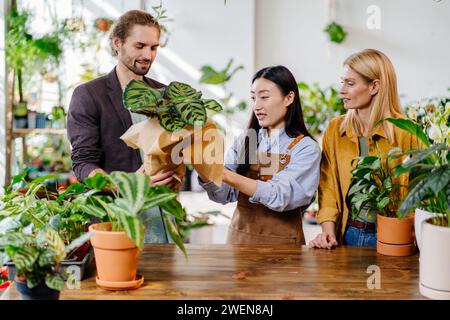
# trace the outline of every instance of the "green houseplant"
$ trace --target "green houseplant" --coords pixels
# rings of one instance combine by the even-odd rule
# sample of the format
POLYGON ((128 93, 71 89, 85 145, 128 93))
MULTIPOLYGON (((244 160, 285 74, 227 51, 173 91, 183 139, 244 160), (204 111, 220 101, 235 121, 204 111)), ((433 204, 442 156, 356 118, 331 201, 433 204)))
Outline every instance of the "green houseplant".
POLYGON ((420 124, 408 119, 386 119, 396 126, 418 137, 422 143, 423 148, 419 150, 410 150, 406 153, 415 155, 397 168, 397 173, 409 172, 412 177, 409 186, 409 190, 400 208, 400 212, 408 212, 415 209, 416 215, 420 214, 425 215, 416 226, 416 234, 421 234, 421 238, 418 242, 420 250, 420 281, 419 285, 421 294, 427 297, 437 299, 450 299, 450 248, 450 106, 450 102, 442 100, 440 104, 436 104, 424 117, 428 118, 420 124))
MULTIPOLYGON (((14 177, 11 184, 5 188, 4 194, 0 199, 0 235, 9 232, 19 232, 32 233, 49 227, 56 231, 66 246, 85 233, 89 224, 91 223, 92 216, 83 209, 86 199, 73 197, 86 191, 82 184, 73 184, 63 193, 48 188, 47 184, 52 180, 57 179, 60 175, 48 175, 37 178, 29 182, 24 180, 29 171, 25 171, 14 177)), ((80 273, 74 276, 82 280, 92 261, 93 256, 90 243, 86 242, 79 247, 73 249, 61 262, 61 266, 65 269, 75 266, 79 268, 80 273)), ((14 262, 7 262, 10 279, 14 277, 16 267, 14 262)), ((96 218, 103 218, 100 214, 96 218)), ((62 275, 67 278, 65 274, 62 275)))
POLYGON ((187 84, 176 82, 171 82, 167 87, 159 89, 150 88, 145 81, 140 81, 132 80, 125 89, 123 96, 124 105, 132 112, 158 118, 161 126, 167 131, 172 132, 180 129, 187 125, 193 126, 198 125, 202 126, 206 123, 207 117, 207 109, 214 111, 218 111, 222 110, 221 105, 212 99, 202 99, 202 93, 196 90, 187 84))
POLYGON ((322 88, 319 83, 308 84, 300 81, 297 85, 301 96, 302 108, 303 115, 309 131, 315 136, 321 135, 327 126, 329 122, 333 117, 344 114, 346 110, 343 105, 342 100, 337 89, 332 86, 322 88))
POLYGON ((35 300, 48 299, 55 300, 59 299, 59 292, 63 289, 64 285, 63 269, 58 268, 61 262, 74 248, 78 247, 88 240, 90 236, 89 232, 84 234, 66 246, 56 230, 48 227, 39 230, 17 231, 10 230, 0 235, 0 261, 2 266, 11 259, 15 264, 16 268, 16 277, 17 289, 21 295, 21 299, 30 300, 35 300))
POLYGON ((92 237, 91 241, 94 249, 98 274, 97 283, 102 287, 112 290, 134 289, 140 286, 144 278, 136 274, 136 270, 140 252, 143 248, 144 240, 145 224, 148 218, 148 208, 159 207, 172 239, 186 256, 186 252, 175 222, 172 219, 183 220, 185 213, 180 204, 176 199, 177 193, 164 186, 150 186, 150 178, 144 174, 138 173, 113 172, 109 175, 98 174, 91 178, 86 179, 86 184, 92 189, 84 197, 90 201, 85 206, 85 210, 95 215, 105 211, 110 222, 94 224, 89 227, 92 237), (98 192, 105 190, 109 191, 107 195, 98 192))
POLYGON ((345 41, 347 34, 347 33, 343 28, 343 27, 334 21, 327 25, 323 31, 328 34, 329 40, 332 42, 339 44, 345 41))
POLYGON ((402 184, 402 180, 396 178, 394 172, 395 164, 391 163, 400 157, 402 151, 397 148, 392 148, 385 159, 379 153, 375 156, 357 157, 358 161, 354 170, 346 200, 348 208, 353 219, 357 219, 360 214, 366 212, 369 219, 374 221, 376 214, 377 230, 377 252, 386 255, 402 256, 414 253, 414 237, 411 230, 414 222, 413 218, 400 213, 399 208, 406 186, 402 184))
POLYGON ((226 96, 219 101, 225 106, 224 110, 226 114, 233 114, 240 111, 244 111, 247 106, 243 100, 235 105, 231 105, 231 102, 233 95, 232 91, 228 93, 228 84, 231 80, 234 75, 240 70, 244 69, 244 65, 239 65, 232 68, 233 62, 234 60, 231 58, 224 69, 218 70, 209 65, 205 65, 200 68, 201 76, 199 82, 205 84, 221 86, 225 95, 226 96))

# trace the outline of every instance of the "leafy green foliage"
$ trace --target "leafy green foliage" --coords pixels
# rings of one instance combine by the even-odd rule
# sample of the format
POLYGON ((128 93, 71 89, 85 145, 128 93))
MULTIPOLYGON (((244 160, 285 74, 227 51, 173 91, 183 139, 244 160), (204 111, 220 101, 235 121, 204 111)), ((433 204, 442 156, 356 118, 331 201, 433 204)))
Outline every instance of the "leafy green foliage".
POLYGON ((339 44, 345 41, 347 34, 341 25, 340 25, 333 21, 329 24, 328 24, 324 30, 328 35, 331 42, 334 42, 339 44))
MULTIPOLYGON (((103 185, 103 181, 107 182, 103 189, 107 189, 111 191, 112 195, 105 198, 101 198, 95 192, 103 190, 92 190, 92 194, 87 197, 91 200, 91 209, 97 207, 103 209, 108 214, 109 218, 113 225, 113 230, 122 230, 133 240, 138 248, 142 249, 144 241, 145 224, 147 220, 146 214, 148 209, 155 207, 159 207, 168 226, 169 231, 174 241, 185 255, 186 252, 177 229, 171 218, 178 220, 184 219, 185 213, 181 205, 176 199, 177 194, 166 186, 151 186, 149 177, 141 173, 127 173, 126 172, 113 172, 108 176, 99 174, 95 175, 92 180, 96 180, 98 185, 103 185)), ((88 182, 92 185, 92 181, 88 182)))
POLYGON ((196 125, 205 125, 207 118, 206 108, 214 111, 218 111, 222 110, 220 104, 211 99, 201 99, 202 93, 196 90, 187 84, 176 82, 172 82, 164 89, 156 89, 149 87, 145 81, 140 81, 132 80, 127 86, 124 92, 123 97, 124 105, 132 112, 143 114, 149 117, 157 117, 162 127, 167 131, 172 132, 180 129, 187 125, 193 126, 196 125))
MULTIPOLYGON (((202 75, 199 81, 200 83, 212 85, 218 85, 222 87, 225 93, 225 97, 220 99, 221 103, 225 106, 224 110, 226 114, 233 114, 240 111, 244 111, 247 107, 246 101, 241 101, 235 105, 231 105, 231 101, 234 93, 229 92, 228 94, 227 86, 230 81, 235 74, 240 70, 244 69, 244 65, 238 65, 232 69, 232 65, 234 60, 231 58, 224 69, 218 70, 209 65, 205 65, 201 67, 200 71, 202 75)), ((217 106, 211 105, 211 107, 205 106, 206 108, 214 111, 218 111, 217 106)))
POLYGON ((385 162, 381 157, 381 155, 361 157, 355 158, 357 165, 353 171, 349 189, 346 198, 346 202, 353 220, 359 216, 363 210, 368 210, 369 214, 379 214, 390 217, 402 217, 406 214, 399 213, 398 210, 401 200, 401 189, 406 187, 396 182, 395 178, 394 171, 390 164, 391 160, 400 157, 400 150, 394 147, 389 153, 385 162))
POLYGON ((62 291, 64 284, 64 279, 61 273, 63 269, 58 268, 59 264, 67 255, 73 247, 79 246, 88 240, 90 236, 89 232, 83 235, 68 246, 66 246, 56 230, 46 227, 32 234, 26 234, 21 231, 9 231, 5 233, 0 233, 0 263, 3 264, 10 260, 15 264, 17 276, 26 276, 28 288, 32 288, 38 285, 44 281, 47 286, 55 290, 62 291))
POLYGON ((230 70, 233 63, 233 59, 230 59, 225 68, 221 70, 215 70, 212 66, 206 65, 202 66, 200 72, 201 70, 202 75, 200 79, 200 83, 211 84, 223 84, 229 81, 236 72, 244 68, 242 65, 237 66, 232 70, 230 70))
POLYGON ((332 118, 344 114, 346 110, 343 105, 342 100, 337 89, 331 86, 322 89, 318 83, 309 84, 299 81, 298 86, 301 99, 303 115, 307 126, 310 133, 314 135, 321 134, 325 129, 332 118))

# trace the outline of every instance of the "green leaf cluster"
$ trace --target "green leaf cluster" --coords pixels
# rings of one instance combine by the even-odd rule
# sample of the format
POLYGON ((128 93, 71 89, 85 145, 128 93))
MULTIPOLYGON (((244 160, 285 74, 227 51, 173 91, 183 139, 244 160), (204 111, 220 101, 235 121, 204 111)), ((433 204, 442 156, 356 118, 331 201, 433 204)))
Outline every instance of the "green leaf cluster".
POLYGON ((196 90, 187 84, 176 82, 171 82, 168 87, 157 89, 152 88, 144 81, 140 81, 132 80, 127 86, 124 92, 123 97, 124 104, 130 111, 152 117, 157 117, 162 127, 167 131, 172 132, 180 129, 187 125, 194 126, 199 125, 201 126, 205 124, 207 119, 207 109, 217 112, 222 110, 221 104, 212 99, 202 99, 202 93, 196 90))

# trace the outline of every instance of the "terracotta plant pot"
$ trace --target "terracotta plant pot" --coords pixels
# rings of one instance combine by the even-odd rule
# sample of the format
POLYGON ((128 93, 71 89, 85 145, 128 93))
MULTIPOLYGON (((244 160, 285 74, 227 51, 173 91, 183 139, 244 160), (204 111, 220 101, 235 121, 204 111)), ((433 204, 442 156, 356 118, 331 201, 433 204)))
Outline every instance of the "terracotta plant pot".
POLYGON ((423 296, 434 299, 439 299, 450 300, 450 227, 439 226, 431 224, 431 219, 427 219, 422 222, 422 235, 420 257, 420 282, 419 284, 420 292, 423 296))
POLYGON ((384 255, 393 256, 408 256, 414 254, 416 251, 416 247, 414 241, 414 216, 402 218, 395 218, 387 217, 377 214, 377 252, 384 255))
MULTIPOLYGON (((94 252, 97 270, 97 283, 102 286, 108 287, 107 283, 132 283, 137 279, 136 271, 140 253, 139 249, 131 239, 123 232, 115 232, 111 231, 111 223, 100 223, 89 226, 89 230, 92 234, 91 243, 94 248, 94 252)), ((106 289, 121 289, 115 285, 106 289)))

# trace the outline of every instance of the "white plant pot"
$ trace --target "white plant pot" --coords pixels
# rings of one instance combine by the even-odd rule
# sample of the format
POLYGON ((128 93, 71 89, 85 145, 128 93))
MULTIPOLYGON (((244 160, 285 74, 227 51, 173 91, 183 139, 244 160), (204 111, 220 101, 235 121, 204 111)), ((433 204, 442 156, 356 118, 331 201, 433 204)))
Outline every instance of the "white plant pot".
POLYGON ((420 293, 424 296, 433 299, 450 300, 450 227, 438 226, 431 224, 431 218, 422 222, 421 228, 422 234, 422 240, 419 262, 420 260, 420 284, 419 282, 420 293))
POLYGON ((421 250, 421 235, 422 221, 437 215, 437 214, 417 208, 416 210, 415 208, 415 219, 414 223, 415 227, 415 234, 417 246, 418 246, 419 250, 421 250))

